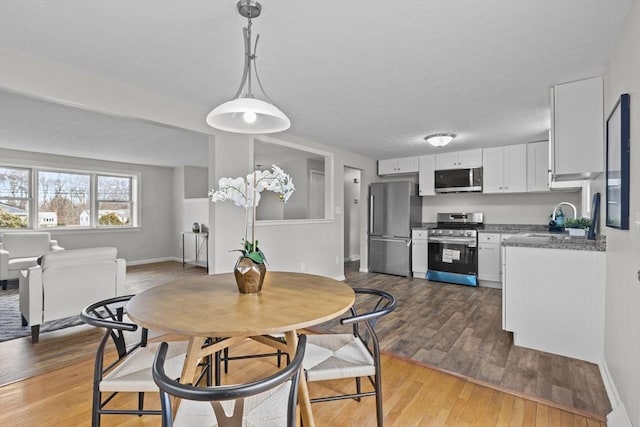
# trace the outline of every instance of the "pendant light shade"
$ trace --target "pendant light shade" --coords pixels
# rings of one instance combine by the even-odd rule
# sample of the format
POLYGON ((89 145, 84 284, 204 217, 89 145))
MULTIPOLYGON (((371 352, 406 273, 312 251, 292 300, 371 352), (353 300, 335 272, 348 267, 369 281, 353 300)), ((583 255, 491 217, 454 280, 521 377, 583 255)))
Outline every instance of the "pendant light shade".
POLYGON ((279 132, 288 129, 291 123, 288 117, 274 105, 266 94, 261 84, 256 65, 256 50, 259 34, 257 38, 252 52, 251 45, 252 41, 251 36, 252 19, 260 15, 262 8, 259 2, 252 0, 240 0, 237 4, 238 12, 244 17, 248 19, 248 25, 243 29, 245 52, 245 60, 241 83, 233 99, 222 104, 212 110, 206 118, 207 124, 214 128, 233 133, 254 134, 261 134, 279 132), (252 92, 252 74, 255 74, 256 82, 266 101, 256 98, 252 92))
POLYGON ((289 128, 291 123, 288 117, 274 105, 256 98, 237 98, 220 105, 210 112, 206 119, 207 123, 214 128, 229 132, 252 134, 270 133, 283 131, 289 128))

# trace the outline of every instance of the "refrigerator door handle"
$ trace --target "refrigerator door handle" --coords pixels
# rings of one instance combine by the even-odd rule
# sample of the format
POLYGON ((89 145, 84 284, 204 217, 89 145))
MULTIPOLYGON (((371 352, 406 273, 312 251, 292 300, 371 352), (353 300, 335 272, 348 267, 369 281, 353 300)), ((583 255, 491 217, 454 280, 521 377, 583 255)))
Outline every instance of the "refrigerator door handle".
POLYGON ((408 239, 407 242, 406 246, 409 247, 412 245, 412 239, 408 239))
POLYGON ((395 238, 391 237, 387 237, 381 236, 383 237, 370 237, 370 240, 375 241, 389 242, 402 243, 406 243, 406 240, 404 239, 395 238))
POLYGON ((369 232, 371 236, 373 234, 374 226, 374 196, 370 194, 369 208, 370 212, 369 219, 369 227, 370 225, 369 232))

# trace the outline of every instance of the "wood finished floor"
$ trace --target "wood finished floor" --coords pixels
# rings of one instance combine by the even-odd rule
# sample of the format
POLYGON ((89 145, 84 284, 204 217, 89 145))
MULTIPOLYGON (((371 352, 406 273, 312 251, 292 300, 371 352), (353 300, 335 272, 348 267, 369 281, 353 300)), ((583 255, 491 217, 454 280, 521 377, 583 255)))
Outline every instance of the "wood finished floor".
MULTIPOLYGON (((423 426, 435 427, 440 426, 463 427, 523 426, 554 427, 561 426, 606 427, 605 423, 496 390, 395 357, 382 355, 384 413, 385 425, 392 427, 423 426)), ((9 427, 36 426, 90 426, 91 407, 92 360, 88 359, 29 379, 0 387, 0 425, 9 427)), ((375 402, 373 398, 365 398, 360 402, 346 400, 312 404, 316 426, 358 427, 375 425, 375 402)), ((276 369, 274 357, 231 362, 229 376, 223 376, 223 383, 238 383, 260 378, 276 369)), ((106 427, 161 426, 159 416, 143 416, 111 415, 102 417, 102 425, 106 427)), ((321 396, 353 390, 353 380, 310 383, 311 396, 321 396)), ((122 409, 136 406, 136 394, 119 394, 112 403, 122 409)), ((239 353, 261 352, 265 349, 258 343, 247 342, 234 349, 239 353)), ((158 396, 150 392, 145 399, 146 408, 159 408, 158 396)))
MULTIPOLYGON (((377 287, 391 291, 400 300, 399 309, 379 324, 383 350, 472 378, 470 386, 462 379, 466 398, 470 390, 488 394, 495 411, 495 398, 502 402, 499 410, 517 414, 532 401, 507 393, 494 397, 494 391, 486 392, 482 386, 483 381, 539 398, 598 415, 595 419, 603 419, 609 405, 596 366, 579 361, 514 347, 508 334, 500 329, 500 291, 484 288, 478 289, 377 274, 358 273, 350 263, 345 272, 349 284, 356 286, 377 287)), ((91 363, 99 333, 87 328, 44 333, 39 344, 32 345, 27 338, 0 343, 0 384, 36 377, 41 380, 65 367, 91 363)), ((127 273, 127 290, 133 293, 189 275, 204 275, 204 269, 192 267, 183 270, 179 263, 169 262, 143 266, 129 267, 127 273)), ((552 422, 563 418, 552 408, 538 404, 539 420, 550 421, 541 425, 568 425, 552 422)), ((20 381, 14 385, 31 396, 30 382, 20 381)), ((581 417, 574 425, 589 425, 593 419, 581 417)), ((432 425, 422 423, 398 422, 390 425, 432 425)), ((413 369, 432 371, 414 363, 409 363, 413 369)), ((400 368, 392 364, 385 378, 400 368)), ((398 384, 396 379, 385 380, 385 384, 398 384)), ((406 412, 400 406, 393 410, 402 414, 406 412)), ((459 424, 445 423, 441 425, 473 425, 466 422, 459 424)), ((487 402, 483 400, 483 411, 488 411, 487 402)), ((463 400, 456 398, 456 405, 462 405, 463 400)), ((537 425, 516 422, 511 425, 537 425)), ((388 399, 398 400, 394 392, 388 399)), ((449 382, 454 377, 442 374, 449 382)), ((1 387, 0 394, 11 389, 1 387)), ((479 423, 475 425, 503 425, 479 423)), ((405 378, 413 379, 413 374, 405 378)), ((419 386, 414 384, 412 390, 419 386)))
MULTIPOLYGON (((40 343, 32 344, 29 337, 26 337, 0 343, 0 385, 37 375, 93 357, 96 349, 96 344, 102 336, 102 332, 90 326, 82 326, 44 333, 40 333, 40 343)), ((193 275, 206 275, 205 269, 188 265, 183 269, 180 263, 172 262, 164 262, 152 264, 127 267, 126 292, 133 294, 140 292, 148 288, 193 275)))
MULTIPOLYGON (((346 263, 345 272, 348 283, 354 286, 370 287, 388 291, 399 300, 397 311, 382 319, 378 327, 382 350, 484 382, 562 405, 602 416, 610 412, 611 408, 597 365, 579 360, 514 346, 512 334, 501 329, 501 290, 489 288, 476 288, 373 273, 358 273, 358 262, 346 263)), ((337 329, 336 323, 330 323, 321 330, 337 329)))

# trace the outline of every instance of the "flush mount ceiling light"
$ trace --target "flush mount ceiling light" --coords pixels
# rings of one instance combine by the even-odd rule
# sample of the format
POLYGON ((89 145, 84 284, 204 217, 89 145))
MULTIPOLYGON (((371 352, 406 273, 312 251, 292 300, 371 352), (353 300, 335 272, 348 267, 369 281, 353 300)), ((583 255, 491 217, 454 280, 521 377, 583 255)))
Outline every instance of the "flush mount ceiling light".
POLYGON ((436 147, 441 147, 446 145, 450 143, 456 136, 456 134, 450 133, 439 133, 437 134, 429 135, 424 138, 427 142, 436 147))
POLYGON ((251 35, 252 19, 260 15, 262 7, 257 1, 249 0, 240 0, 237 4, 238 12, 248 20, 247 27, 243 28, 245 52, 245 59, 243 73, 240 85, 233 99, 218 106, 209 113, 206 120, 211 127, 232 133, 259 134, 272 133, 287 130, 290 126, 290 120, 283 112, 274 105, 264 91, 259 78, 256 65, 256 51, 259 35, 256 38, 252 53, 251 44, 251 35), (252 91, 252 71, 255 75, 255 79, 262 94, 267 101, 256 98, 252 91))

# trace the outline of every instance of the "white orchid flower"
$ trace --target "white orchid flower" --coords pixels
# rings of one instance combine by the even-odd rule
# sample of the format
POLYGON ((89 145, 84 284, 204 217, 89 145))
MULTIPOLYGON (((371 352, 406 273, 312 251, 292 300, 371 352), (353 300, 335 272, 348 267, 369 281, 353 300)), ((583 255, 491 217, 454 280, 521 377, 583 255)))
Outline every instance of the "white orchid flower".
MULTIPOLYGON (((271 170, 257 170, 249 174, 244 178, 240 177, 234 179, 225 177, 219 179, 218 184, 218 190, 212 189, 207 193, 212 202, 225 201, 233 201, 235 205, 245 208, 245 235, 243 248, 243 252, 259 252, 255 235, 255 212, 251 215, 252 227, 252 239, 250 243, 247 239, 247 232, 249 217, 249 209, 257 207, 260 200, 262 191, 267 190, 280 194, 279 198, 283 202, 287 202, 295 190, 292 178, 280 168, 273 164, 271 170)), ((260 255, 257 259, 263 259, 263 255, 260 251, 260 255)), ((252 254, 245 254, 246 257, 252 254)))

